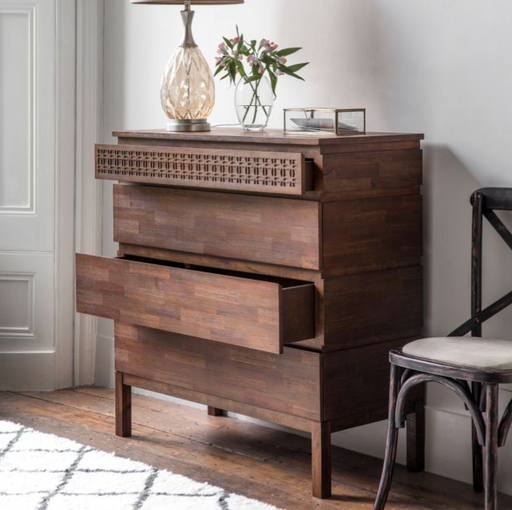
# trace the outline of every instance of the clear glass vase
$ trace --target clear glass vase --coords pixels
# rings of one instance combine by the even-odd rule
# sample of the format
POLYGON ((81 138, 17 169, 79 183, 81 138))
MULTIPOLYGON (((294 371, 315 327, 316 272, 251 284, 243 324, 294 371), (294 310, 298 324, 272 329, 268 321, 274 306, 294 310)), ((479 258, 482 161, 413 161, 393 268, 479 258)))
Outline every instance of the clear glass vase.
POLYGON ((235 103, 238 119, 244 130, 251 132, 261 132, 265 130, 272 112, 274 101, 274 96, 271 85, 267 77, 263 76, 260 80, 252 82, 248 82, 242 77, 238 83, 235 94, 235 103))

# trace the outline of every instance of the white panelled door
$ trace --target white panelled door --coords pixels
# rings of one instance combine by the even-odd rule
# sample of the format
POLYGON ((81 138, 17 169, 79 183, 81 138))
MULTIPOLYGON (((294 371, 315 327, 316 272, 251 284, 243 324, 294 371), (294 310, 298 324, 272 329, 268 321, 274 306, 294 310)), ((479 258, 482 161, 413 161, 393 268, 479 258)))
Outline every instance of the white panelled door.
POLYGON ((49 389, 71 385, 72 367, 73 323, 72 291, 73 285, 72 265, 68 259, 73 253, 73 213, 74 179, 74 120, 75 0, 0 0, 0 389, 49 389))

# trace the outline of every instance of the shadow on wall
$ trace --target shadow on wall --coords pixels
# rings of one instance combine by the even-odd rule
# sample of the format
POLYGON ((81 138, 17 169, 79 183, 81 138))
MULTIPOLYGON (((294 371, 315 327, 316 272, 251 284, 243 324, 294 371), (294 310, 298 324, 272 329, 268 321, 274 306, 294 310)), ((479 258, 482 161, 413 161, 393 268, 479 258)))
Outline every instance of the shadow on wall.
MULTIPOLYGON (((369 128, 373 129, 381 123, 380 119, 386 118, 387 108, 384 102, 385 96, 372 93, 382 78, 382 71, 386 69, 386 57, 383 53, 378 9, 373 1, 347 0, 322 0, 313 11, 309 1, 281 0, 274 8, 276 16, 279 20, 278 33, 284 35, 279 44, 290 46, 302 45, 303 51, 297 56, 298 60, 311 62, 302 73, 307 83, 288 83, 283 89, 294 90, 285 98, 280 98, 276 107, 337 107, 341 108, 366 107, 369 112, 369 128)), ((282 112, 276 111, 276 116, 282 112)))
MULTIPOLYGON (((426 285, 425 302, 426 332, 431 335, 446 335, 470 317, 471 233, 472 209, 470 203, 470 198, 473 192, 483 186, 474 176, 475 172, 464 164, 451 149, 445 146, 426 146, 425 153, 424 194, 425 216, 425 279, 426 285), (438 299, 441 295, 446 299, 438 299)), ((497 299, 512 289, 512 253, 490 226, 484 222, 484 257, 483 272, 484 306, 497 299)), ((484 325, 484 336, 512 339, 509 326, 512 319, 512 310, 506 310, 484 325)), ((512 227, 512 213, 499 213, 505 223, 512 227)))

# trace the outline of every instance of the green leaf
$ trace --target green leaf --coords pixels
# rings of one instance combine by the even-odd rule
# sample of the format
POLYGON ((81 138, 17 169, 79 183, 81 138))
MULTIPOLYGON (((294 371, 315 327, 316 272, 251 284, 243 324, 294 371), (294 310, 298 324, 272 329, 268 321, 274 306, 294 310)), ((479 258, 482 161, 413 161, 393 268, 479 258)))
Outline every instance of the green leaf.
POLYGON ((271 84, 274 97, 276 97, 276 91, 278 80, 278 78, 274 72, 273 73, 269 67, 267 67, 267 70, 269 74, 271 84))
POLYGON ((224 68, 222 65, 218 65, 216 70, 214 76, 216 76, 222 72, 224 68))
POLYGON ((253 48, 255 52, 256 50, 257 40, 251 40, 250 45, 251 43, 251 48, 253 48))
POLYGON ((259 73, 256 75, 254 75, 249 78, 246 78, 245 82, 248 83, 256 82, 257 81, 261 79, 262 75, 259 74, 259 73))
POLYGON ((276 54, 278 56, 288 56, 293 54, 301 50, 303 48, 299 47, 295 47, 291 48, 288 48, 277 51, 276 54))
POLYGON ((231 49, 233 49, 233 45, 230 40, 225 37, 223 37, 223 39, 227 46, 231 49))
POLYGON ((242 62, 238 60, 237 62, 236 60, 236 66, 238 69, 240 76, 244 78, 246 77, 246 74, 243 63, 242 62))
POLYGON ((279 70, 288 75, 300 80, 305 81, 304 78, 303 78, 291 71, 286 67, 285 66, 281 66, 280 65, 279 70))
POLYGON ((296 73, 308 65, 310 64, 308 63, 300 63, 302 64, 297 64, 289 66, 286 68, 294 73, 296 73))

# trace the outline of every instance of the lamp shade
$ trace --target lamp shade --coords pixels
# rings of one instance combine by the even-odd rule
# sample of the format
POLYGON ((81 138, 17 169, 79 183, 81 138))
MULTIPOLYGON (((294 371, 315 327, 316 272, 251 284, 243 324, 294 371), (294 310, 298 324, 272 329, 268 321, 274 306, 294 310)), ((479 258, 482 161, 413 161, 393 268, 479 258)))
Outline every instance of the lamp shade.
MULTIPOLYGON (((189 0, 131 0, 131 4, 137 4, 160 5, 183 5, 189 0)), ((212 5, 235 4, 243 4, 245 0, 190 0, 190 3, 194 5, 212 5)))

